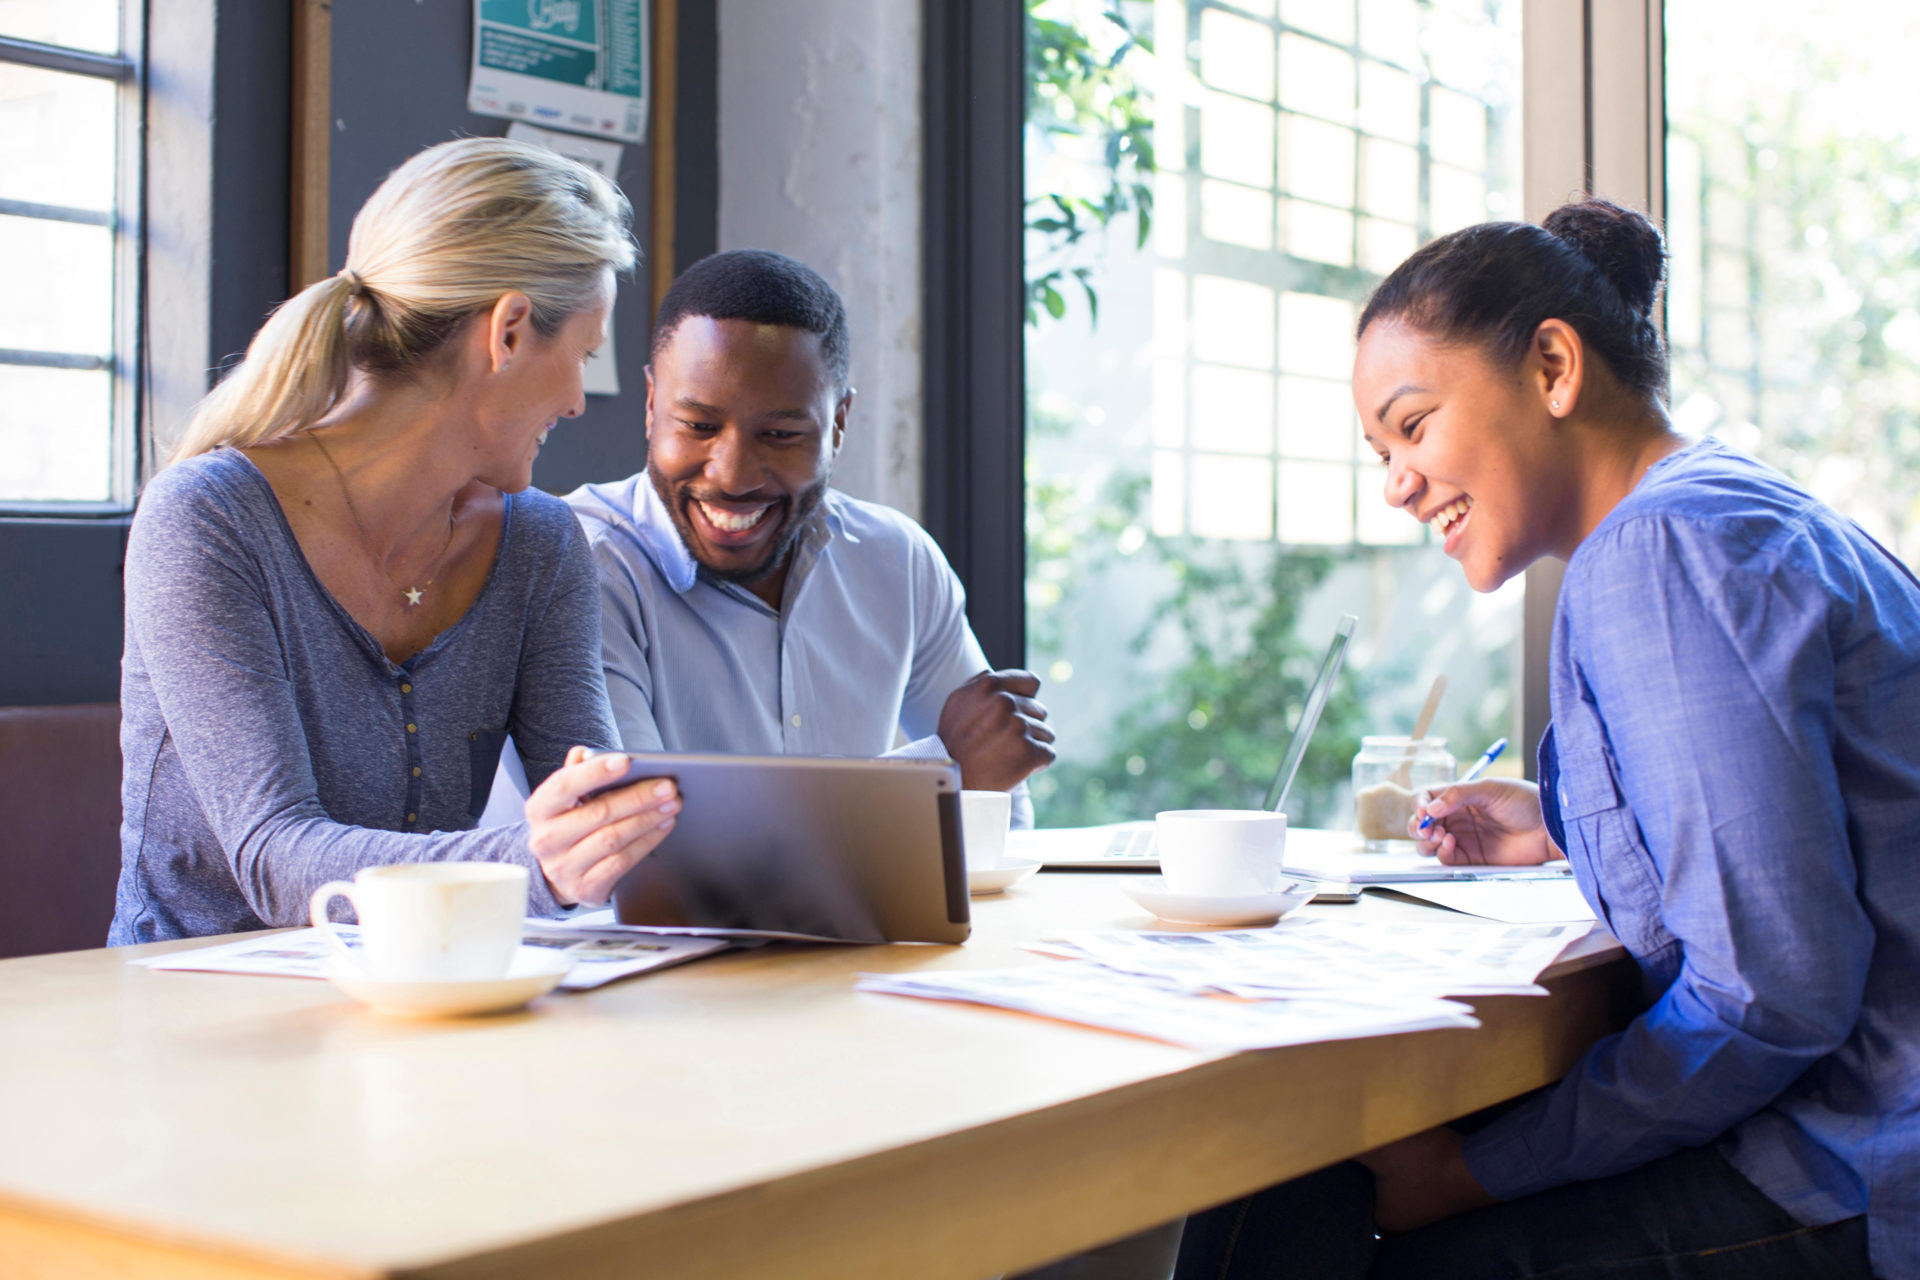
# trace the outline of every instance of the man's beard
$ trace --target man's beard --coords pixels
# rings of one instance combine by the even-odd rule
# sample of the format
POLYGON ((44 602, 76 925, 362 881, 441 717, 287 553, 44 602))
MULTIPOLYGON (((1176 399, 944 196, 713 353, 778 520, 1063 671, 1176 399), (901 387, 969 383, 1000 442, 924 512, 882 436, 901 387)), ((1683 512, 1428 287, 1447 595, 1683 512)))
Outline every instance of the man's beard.
POLYGON ((717 580, 747 585, 760 581, 787 564, 793 549, 810 525, 823 501, 831 477, 823 477, 797 494, 782 498, 774 505, 786 507, 781 517, 785 523, 759 564, 734 569, 718 568, 701 558, 689 508, 694 500, 687 485, 675 487, 655 467, 649 458, 648 473, 657 494, 666 507, 683 543, 707 573, 717 580))

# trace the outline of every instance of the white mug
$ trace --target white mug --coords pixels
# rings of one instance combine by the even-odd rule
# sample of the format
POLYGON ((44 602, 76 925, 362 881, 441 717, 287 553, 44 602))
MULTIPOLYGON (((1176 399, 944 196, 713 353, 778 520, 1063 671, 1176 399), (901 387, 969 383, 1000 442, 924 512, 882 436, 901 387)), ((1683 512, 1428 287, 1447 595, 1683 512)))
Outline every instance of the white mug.
POLYGON ((527 905, 529 876, 524 866, 486 862, 433 862, 365 867, 350 881, 333 881, 319 887, 311 897, 311 922, 331 934, 338 952, 358 962, 371 978, 409 981, 492 979, 506 974, 520 940, 527 905), (359 917, 360 956, 354 957, 328 919, 327 907, 335 896, 348 898, 359 917))
POLYGON ((1165 886, 1172 893, 1211 897, 1251 897, 1275 892, 1282 880, 1282 860, 1287 830, 1285 814, 1261 810, 1177 810, 1156 814, 1155 848, 1165 886))
POLYGON ((1003 859, 1011 815, 1011 796, 1008 792, 988 790, 962 790, 961 795, 962 839, 967 870, 974 871, 998 867, 1003 859))

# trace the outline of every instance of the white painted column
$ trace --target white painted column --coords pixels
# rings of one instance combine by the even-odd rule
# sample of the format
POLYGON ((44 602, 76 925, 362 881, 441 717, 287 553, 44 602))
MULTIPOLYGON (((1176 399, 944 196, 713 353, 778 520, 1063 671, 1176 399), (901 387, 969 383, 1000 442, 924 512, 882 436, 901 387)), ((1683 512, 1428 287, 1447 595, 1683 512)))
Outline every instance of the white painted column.
POLYGON ((147 53, 147 259, 148 317, 144 324, 147 348, 143 475, 151 475, 176 445, 196 405, 211 387, 210 371, 222 354, 211 350, 213 320, 211 285, 214 216, 213 137, 215 122, 214 50, 217 36, 216 5, 207 0, 166 5, 165 18, 152 24, 147 53))
POLYGON ((818 270, 839 292, 847 306, 852 342, 852 382, 858 393, 834 484, 854 496, 886 503, 917 517, 921 508, 922 411, 921 246, 922 70, 920 5, 909 0, 718 0, 719 122, 718 240, 722 249, 763 248, 791 255, 818 270))
MULTIPOLYGON (((1585 190, 1647 213, 1659 226, 1665 220, 1663 0, 1524 0, 1523 30, 1525 218, 1536 222, 1585 190)), ((1547 557, 1527 569, 1522 684, 1527 777, 1535 776, 1535 750, 1549 720, 1548 662, 1552 621, 1565 565, 1547 557)))

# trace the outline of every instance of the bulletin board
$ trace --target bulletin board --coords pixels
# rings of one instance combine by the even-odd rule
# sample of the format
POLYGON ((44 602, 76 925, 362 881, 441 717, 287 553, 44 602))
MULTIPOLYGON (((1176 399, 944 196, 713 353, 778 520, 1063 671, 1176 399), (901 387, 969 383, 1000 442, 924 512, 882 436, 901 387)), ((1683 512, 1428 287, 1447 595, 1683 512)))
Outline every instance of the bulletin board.
MULTIPOLYGON (((474 16, 473 0, 424 0, 404 5, 385 0, 294 0, 290 279, 294 290, 341 269, 353 216, 386 174, 420 148, 457 136, 504 136, 510 121, 468 111, 474 16)), ((583 417, 560 425, 545 445, 535 472, 535 485, 553 492, 626 476, 644 467, 645 369, 652 314, 666 280, 651 264, 673 261, 672 190, 677 0, 651 0, 651 89, 645 140, 623 147, 616 181, 631 202, 643 261, 631 279, 622 280, 615 308, 614 341, 621 394, 589 397, 583 417), (664 236, 655 212, 665 208, 664 236), (668 139, 664 157, 655 140, 668 139)))

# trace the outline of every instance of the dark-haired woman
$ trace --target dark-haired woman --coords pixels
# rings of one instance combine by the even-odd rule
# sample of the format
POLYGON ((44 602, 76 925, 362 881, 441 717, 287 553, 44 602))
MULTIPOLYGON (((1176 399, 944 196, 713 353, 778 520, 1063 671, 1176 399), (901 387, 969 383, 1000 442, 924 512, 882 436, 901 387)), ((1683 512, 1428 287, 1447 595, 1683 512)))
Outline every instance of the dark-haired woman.
POLYGON ((1180 1275, 1630 1276, 1920 1276, 1920 656, 1920 582, 1863 532, 1765 467, 1715 442, 1680 438, 1666 415, 1666 360, 1650 315, 1664 272, 1659 234, 1640 216, 1595 200, 1560 209, 1541 226, 1490 223, 1434 241, 1393 272, 1363 313, 1353 386, 1367 436, 1387 468, 1386 501, 1433 527, 1474 588, 1489 592, 1544 555, 1567 559, 1550 652, 1553 724, 1540 749, 1540 787, 1493 781, 1446 789, 1424 810, 1436 820, 1424 847, 1444 861, 1526 863, 1567 856, 1589 903, 1639 963, 1647 1006, 1623 1032, 1598 1042, 1565 1079, 1467 1134, 1438 1128, 1191 1222, 1180 1275), (1304 1251, 1302 1225, 1347 1213, 1348 1232, 1321 1231, 1304 1251))

